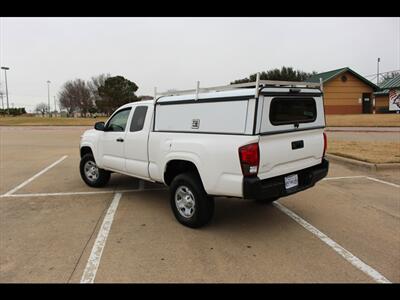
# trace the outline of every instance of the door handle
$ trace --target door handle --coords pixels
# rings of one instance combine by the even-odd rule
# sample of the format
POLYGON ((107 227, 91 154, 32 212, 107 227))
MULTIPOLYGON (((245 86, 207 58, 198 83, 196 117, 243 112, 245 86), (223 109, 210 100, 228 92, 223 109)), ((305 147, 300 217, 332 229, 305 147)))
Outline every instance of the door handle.
POLYGON ((124 139, 120 138, 117 138, 116 141, 119 142, 124 142, 124 139))

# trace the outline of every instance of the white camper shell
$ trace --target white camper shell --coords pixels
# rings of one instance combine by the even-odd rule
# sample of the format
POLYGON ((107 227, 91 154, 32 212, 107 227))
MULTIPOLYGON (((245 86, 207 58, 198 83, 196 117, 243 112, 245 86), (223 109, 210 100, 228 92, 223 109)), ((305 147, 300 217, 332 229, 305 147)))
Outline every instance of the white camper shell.
MULTIPOLYGON (((316 165, 321 162, 324 146, 323 132, 325 127, 325 119, 323 99, 323 95, 319 84, 311 83, 294 83, 292 88, 290 82, 278 83, 270 81, 261 81, 257 92, 252 88, 237 88, 232 90, 218 91, 180 95, 164 96, 157 99, 155 107, 154 132, 158 132, 223 135, 231 135, 257 137, 260 149, 260 164, 257 177, 264 179, 316 165), (294 111, 297 106, 301 109, 300 113, 309 113, 310 117, 304 116, 298 120, 291 118, 290 113, 294 111), (307 146, 293 151, 291 142, 298 138, 307 146), (277 105, 281 104, 281 108, 289 114, 279 111, 280 117, 287 119, 275 122, 277 112, 272 110, 277 105), (304 102, 309 103, 310 112, 304 109, 304 102)), ((296 115, 292 117, 300 117, 296 115)))

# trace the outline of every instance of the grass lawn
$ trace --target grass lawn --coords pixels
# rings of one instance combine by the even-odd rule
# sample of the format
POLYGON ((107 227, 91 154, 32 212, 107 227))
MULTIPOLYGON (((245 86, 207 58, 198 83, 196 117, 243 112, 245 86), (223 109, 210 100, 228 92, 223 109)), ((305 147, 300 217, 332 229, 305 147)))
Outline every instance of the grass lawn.
POLYGON ((345 157, 359 160, 371 163, 400 163, 400 143, 396 142, 382 142, 356 141, 344 141, 330 140, 328 143, 328 147, 327 152, 331 154, 339 155, 345 157))
POLYGON ((51 118, 47 117, 15 116, 17 117, 0 117, 0 125, 17 126, 77 126, 93 126, 96 122, 108 120, 106 117, 88 118, 69 118, 55 117, 51 118))
POLYGON ((400 114, 360 114, 354 115, 348 114, 350 115, 326 115, 326 120, 327 126, 332 127, 354 127, 352 126, 361 127, 400 127, 400 114))

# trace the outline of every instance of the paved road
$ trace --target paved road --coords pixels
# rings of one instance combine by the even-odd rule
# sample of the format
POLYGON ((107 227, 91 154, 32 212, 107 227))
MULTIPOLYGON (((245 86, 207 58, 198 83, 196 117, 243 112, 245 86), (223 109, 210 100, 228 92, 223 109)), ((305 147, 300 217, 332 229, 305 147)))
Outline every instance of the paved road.
POLYGON ((352 141, 391 142, 400 142, 400 127, 344 127, 329 127, 325 130, 329 139, 338 140, 352 141))
POLYGON ((327 131, 328 143, 330 139, 331 140, 355 141, 380 142, 396 142, 400 143, 400 132, 387 133, 385 132, 333 132, 327 131))
POLYGON ((398 132, 396 133, 400 132, 400 127, 327 127, 327 131, 334 131, 338 132, 342 131, 349 132, 398 132))
MULTIPOLYGON (((215 217, 209 226, 196 230, 184 227, 175 221, 168 202, 168 192, 158 185, 147 183, 143 185, 136 179, 114 174, 108 186, 100 190, 87 187, 79 177, 78 168, 79 157, 78 146, 81 128, 21 129, 0 128, 0 194, 6 193, 64 156, 69 156, 15 192, 25 197, 0 197, 0 282, 80 282, 103 221, 113 199, 115 190, 132 190, 122 194, 95 276, 95 282, 374 282, 373 278, 350 263, 317 237, 273 205, 259 205, 250 200, 217 198, 215 217), (89 194, 100 191, 104 194, 89 194)), ((399 188, 362 177, 328 180, 318 183, 314 188, 277 201, 317 228, 366 264, 393 282, 400 282, 400 203, 399 188)), ((400 185, 399 172, 367 173, 332 164, 328 177, 349 176, 370 176, 400 185)))

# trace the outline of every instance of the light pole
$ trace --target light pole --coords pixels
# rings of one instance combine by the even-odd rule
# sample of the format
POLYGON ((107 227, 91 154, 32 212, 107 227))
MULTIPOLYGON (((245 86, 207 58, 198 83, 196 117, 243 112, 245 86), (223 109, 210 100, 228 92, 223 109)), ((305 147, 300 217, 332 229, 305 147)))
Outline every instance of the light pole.
POLYGON ((7 80, 6 71, 9 70, 9 67, 3 67, 2 65, 1 69, 3 69, 5 74, 5 79, 6 91, 7 107, 7 112, 9 115, 9 104, 8 91, 7 80))
POLYGON ((379 68, 380 58, 378 58, 377 61, 377 85, 379 85, 379 68))
MULTIPOLYGON (((56 103, 56 96, 54 96, 54 110, 57 114, 56 103)), ((56 114, 56 116, 57 116, 57 115, 56 114)))
POLYGON ((48 86, 48 109, 49 115, 51 118, 50 105, 50 83, 52 83, 48 80, 47 82, 48 86))

